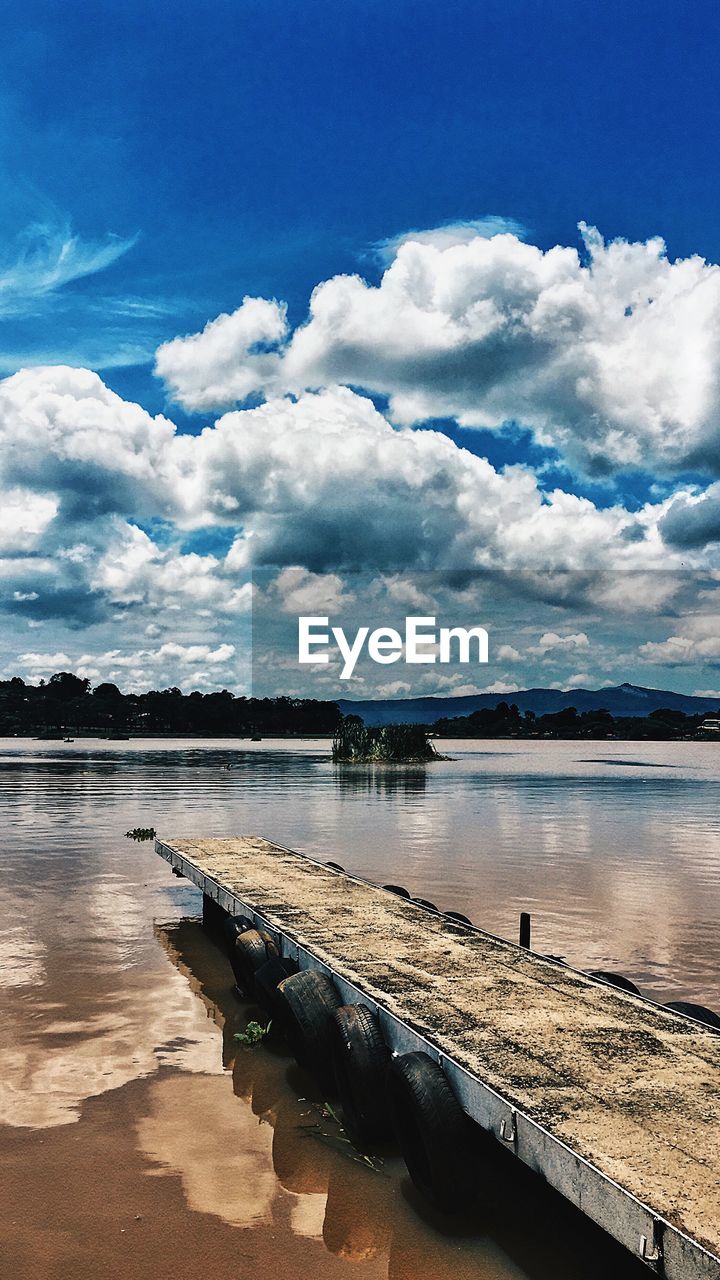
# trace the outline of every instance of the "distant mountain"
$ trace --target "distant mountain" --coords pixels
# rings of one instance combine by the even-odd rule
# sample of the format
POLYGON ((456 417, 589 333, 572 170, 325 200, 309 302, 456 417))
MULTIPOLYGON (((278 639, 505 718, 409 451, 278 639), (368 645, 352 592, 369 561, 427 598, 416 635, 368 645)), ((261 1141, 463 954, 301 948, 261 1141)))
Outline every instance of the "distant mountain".
POLYGON ((493 708, 503 701, 516 704, 522 714, 529 709, 539 715, 558 712, 573 705, 578 712, 606 709, 614 716, 648 716, 652 711, 664 708, 677 710, 689 715, 720 711, 720 699, 698 697, 625 683, 596 690, 576 689, 565 691, 542 688, 536 688, 509 694, 484 694, 453 697, 426 697, 402 699, 353 700, 339 698, 337 702, 343 714, 357 714, 370 726, 392 723, 433 723, 439 719, 468 715, 481 708, 493 708))

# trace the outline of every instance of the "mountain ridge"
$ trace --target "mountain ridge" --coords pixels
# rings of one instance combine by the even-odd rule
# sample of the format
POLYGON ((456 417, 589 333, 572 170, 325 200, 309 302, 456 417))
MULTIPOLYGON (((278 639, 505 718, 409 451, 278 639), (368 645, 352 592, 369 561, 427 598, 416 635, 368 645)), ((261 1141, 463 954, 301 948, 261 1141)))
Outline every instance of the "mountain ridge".
POLYGON ((708 698, 649 688, 625 682, 616 686, 607 686, 597 690, 585 689, 558 690, 538 687, 507 694, 489 693, 452 697, 432 695, 414 698, 392 699, 335 699, 343 714, 359 714, 368 726, 374 726, 392 723, 433 724, 439 719, 466 716, 479 709, 496 707, 500 702, 515 703, 521 712, 532 711, 537 715, 554 714, 573 705, 578 712, 606 709, 614 716, 647 716, 653 711, 664 708, 681 711, 688 715, 720 711, 720 697, 708 698))

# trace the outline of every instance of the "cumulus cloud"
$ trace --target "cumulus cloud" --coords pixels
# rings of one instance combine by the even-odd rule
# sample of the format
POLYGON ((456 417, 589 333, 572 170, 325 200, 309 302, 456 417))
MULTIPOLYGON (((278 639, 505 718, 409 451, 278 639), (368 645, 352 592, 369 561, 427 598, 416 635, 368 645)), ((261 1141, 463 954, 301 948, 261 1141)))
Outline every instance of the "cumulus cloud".
POLYGON ((720 484, 714 484, 702 493, 681 492, 674 497, 659 524, 660 533, 666 543, 675 548, 690 550, 710 544, 720 542, 720 484))
POLYGON ((543 633, 536 644, 529 647, 528 652, 536 656, 545 656, 550 653, 559 651, 564 652, 589 648, 589 640, 587 634, 583 632, 568 634, 562 636, 552 631, 543 633))
POLYGON ((585 689, 597 687, 598 683, 590 674, 586 672, 577 673, 551 686, 551 687, 564 690, 581 689, 585 689))
POLYGON ((717 635, 703 637, 683 635, 673 635, 661 642, 647 642, 641 646, 639 651, 642 659, 655 664, 669 666, 684 666, 700 662, 712 665, 720 665, 720 639, 717 635))
MULTIPOLYGON (((165 416, 154 417, 110 391, 94 373, 62 367, 26 370, 0 382, 0 492, 7 496, 0 524, 0 578, 3 606, 24 626, 55 618, 70 627, 96 627, 99 653, 115 650, 112 628, 124 636, 123 654, 140 652, 136 637, 150 628, 180 627, 183 644, 208 643, 211 653, 235 635, 250 606, 249 569, 265 566, 292 566, 283 580, 288 609, 325 597, 339 605, 348 599, 344 573, 359 568, 388 573, 399 603, 420 609, 423 590, 407 587, 399 573, 427 568, 458 584, 472 569, 503 568, 518 573, 518 589, 558 594, 545 571, 666 568, 689 557, 669 554, 657 530, 671 499, 631 513, 619 504, 605 509, 562 489, 544 493, 531 469, 517 465, 499 470, 436 431, 393 426, 368 398, 342 386, 271 399, 261 405, 228 413, 198 435, 180 434, 165 416), (209 533, 214 551, 195 550, 209 533)), ((213 664, 201 655, 184 665, 165 650, 167 676, 213 680, 213 664)), ((77 655, 68 633, 53 625, 52 637, 42 641, 49 654, 77 655)), ((124 668, 138 680, 152 672, 145 657, 124 668)), ((570 573, 566 591, 578 595, 578 583, 570 573)), ((600 590, 596 575, 589 574, 586 590, 600 590)), ((87 671, 100 670, 88 657, 87 671)))
POLYGON ((57 513, 58 503, 55 498, 16 487, 0 492, 0 553, 6 551, 27 551, 37 547, 40 538, 57 513))
POLYGON ((352 593, 347 590, 343 578, 337 574, 318 574, 310 573, 305 570, 290 567, 281 571, 272 584, 272 592, 274 597, 279 600, 282 612, 293 615, 337 612, 353 601, 352 593))
POLYGON ((270 380, 278 357, 273 351, 288 333, 285 304, 247 296, 240 307, 232 314, 224 314, 207 324, 202 333, 175 339, 161 346, 156 353, 156 372, 166 383, 173 398, 191 410, 201 410, 242 401, 270 380))
MULTIPOLYGON (((248 345, 245 316, 247 300, 236 314, 238 333, 233 337, 233 317, 221 317, 222 357, 218 360, 213 328, 162 350, 157 365, 175 395, 190 408, 225 408, 252 392, 269 395, 343 383, 389 396, 391 419, 407 426, 440 416, 455 418, 461 425, 498 428, 513 420, 532 427, 539 441, 560 450, 570 464, 596 475, 637 467, 670 473, 689 468, 718 472, 720 268, 696 256, 671 262, 660 238, 640 243, 604 242, 598 232, 581 224, 585 253, 559 245, 545 252, 511 234, 450 238, 436 232, 398 240, 394 257, 377 287, 356 276, 337 276, 318 285, 312 295, 308 320, 277 350, 256 355, 248 345), (184 381, 175 358, 193 349, 192 377, 184 381)), ((267 303, 276 325, 276 342, 285 336, 285 315, 276 303, 267 303)))
MULTIPOLYGON (((293 565, 313 575, 354 568, 466 570, 475 567, 531 568, 650 567, 668 562, 656 528, 660 506, 631 514, 619 505, 601 510, 590 501, 559 490, 544 495, 530 469, 510 466, 501 472, 438 432, 394 428, 369 399, 341 386, 230 413, 197 436, 179 435, 168 418, 152 416, 110 391, 94 373, 64 368, 25 370, 0 383, 0 487, 6 496, 0 530, 5 598, 30 619, 66 615, 83 624, 119 609, 156 611, 143 625, 180 606, 210 615, 241 615, 249 606, 248 569, 264 565, 293 565), (182 543, 185 531, 229 529, 230 550, 199 553, 182 543)), ((307 601, 314 596, 312 578, 302 585, 307 601)))
POLYGON ((96 653, 83 652, 80 648, 71 654, 62 652, 50 653, 31 652, 20 654, 17 661, 21 672, 32 679, 46 678, 61 670, 71 670, 95 684, 110 680, 128 691, 142 691, 151 686, 177 684, 182 687, 213 688, 227 680, 234 684, 236 647, 224 642, 214 648, 208 644, 185 644, 167 642, 155 648, 129 649, 117 648, 96 653))
POLYGON ((67 667, 71 660, 68 655, 63 652, 48 653, 28 652, 19 655, 19 661, 22 667, 34 673, 38 671, 41 675, 45 672, 53 673, 62 668, 67 667))
POLYGON ((497 649, 497 657, 498 661, 519 662, 523 660, 522 655, 513 645, 503 644, 497 649))
POLYGON ((720 665, 720 631, 718 624, 717 588, 711 586, 699 596, 697 611, 684 617, 681 628, 663 640, 648 641, 640 646, 639 654, 642 661, 670 667, 681 667, 700 663, 713 667, 720 665))
POLYGON ((208 608, 227 615, 246 613, 250 606, 250 587, 248 582, 230 582, 219 557, 194 553, 183 554, 174 548, 164 549, 158 546, 148 534, 138 527, 124 523, 118 527, 118 535, 90 568, 88 579, 89 588, 101 592, 111 603, 125 606, 144 605, 154 608, 191 604, 197 608, 208 608))
POLYGON ((648 540, 625 541, 624 532, 630 524, 652 529, 652 510, 631 516, 620 506, 600 511, 591 501, 558 490, 544 496, 530 470, 513 466, 501 472, 437 432, 393 428, 369 400, 342 387, 305 395, 296 400, 273 400, 259 407, 226 415, 197 439, 195 481, 196 519, 242 519, 247 531, 228 558, 234 564, 300 564, 316 572, 371 565, 380 569, 492 566, 607 566, 610 556, 616 566, 660 563, 662 549, 648 540))
MULTIPOLYGON (((106 387, 98 375, 87 370, 60 366, 26 369, 0 382, 0 471, 4 484, 59 498, 64 518, 122 512, 125 516, 144 512, 162 513, 171 478, 164 472, 170 460, 169 447, 176 431, 172 423, 162 416, 152 417, 136 404, 129 403, 106 387)), ((171 477, 177 488, 178 477, 171 477)))

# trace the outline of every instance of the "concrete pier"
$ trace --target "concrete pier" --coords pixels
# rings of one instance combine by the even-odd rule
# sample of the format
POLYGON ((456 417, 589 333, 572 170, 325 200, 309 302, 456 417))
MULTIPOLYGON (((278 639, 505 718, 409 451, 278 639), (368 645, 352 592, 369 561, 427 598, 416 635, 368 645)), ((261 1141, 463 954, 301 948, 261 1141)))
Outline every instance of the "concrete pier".
POLYGON ((720 1280, 720 1034, 516 945, 428 912, 407 900, 255 836, 228 839, 158 838, 155 850, 224 911, 247 914, 274 936, 282 954, 329 973, 347 1003, 362 1001, 377 1011, 387 1043, 398 1052, 422 1049, 440 1062, 465 1110, 501 1143, 666 1280, 720 1280))

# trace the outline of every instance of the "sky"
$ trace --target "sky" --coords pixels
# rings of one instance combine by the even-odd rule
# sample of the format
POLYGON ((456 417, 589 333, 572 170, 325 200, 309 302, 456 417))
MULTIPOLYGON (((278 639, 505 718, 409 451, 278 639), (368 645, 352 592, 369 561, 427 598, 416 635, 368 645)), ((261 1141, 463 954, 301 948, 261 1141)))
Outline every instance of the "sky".
MULTIPOLYGON (((0 84, 0 675, 37 680, 68 668, 124 687, 249 688, 250 571, 262 566, 292 567, 335 598, 335 576, 368 569, 383 575, 476 569, 646 572, 720 569, 720 254, 717 75, 720 13, 713 3, 506 0, 278 2, 149 3, 85 0, 64 6, 34 1, 6 6, 0 84)), ((549 628, 562 639, 580 632, 564 597, 514 660, 473 675, 477 688, 532 682, 599 685, 623 678, 693 692, 720 689, 720 645, 712 590, 676 604, 648 585, 618 645, 533 655, 549 628)))

